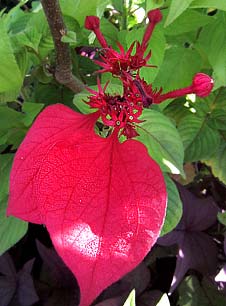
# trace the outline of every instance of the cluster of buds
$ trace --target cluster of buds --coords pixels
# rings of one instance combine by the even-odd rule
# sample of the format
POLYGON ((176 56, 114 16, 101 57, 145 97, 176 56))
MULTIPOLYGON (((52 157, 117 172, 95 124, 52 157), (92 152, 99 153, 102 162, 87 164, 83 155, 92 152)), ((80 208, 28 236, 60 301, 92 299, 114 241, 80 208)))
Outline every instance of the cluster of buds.
POLYGON ((147 84, 140 76, 140 69, 143 67, 156 67, 147 63, 151 57, 151 50, 147 51, 149 41, 155 27, 162 19, 162 15, 159 9, 148 11, 149 22, 147 26, 141 43, 137 41, 133 42, 126 52, 121 44, 117 43, 119 51, 114 50, 107 42, 100 30, 100 21, 98 17, 94 16, 90 16, 86 17, 85 24, 86 29, 93 31, 101 46, 100 53, 100 60, 93 59, 95 63, 103 68, 97 72, 101 73, 110 72, 113 76, 117 77, 122 81, 123 89, 123 95, 110 95, 105 92, 107 83, 103 89, 98 80, 98 92, 88 89, 91 93, 88 104, 93 108, 98 108, 101 117, 104 124, 111 126, 120 130, 122 134, 129 138, 137 136, 136 128, 136 124, 141 122, 138 118, 142 113, 143 108, 147 108, 154 104, 158 104, 168 99, 176 98, 193 93, 200 97, 205 97, 209 95, 213 87, 213 79, 204 73, 197 73, 194 77, 191 85, 187 87, 166 93, 163 93, 162 87, 161 90, 153 89, 152 84, 147 84))

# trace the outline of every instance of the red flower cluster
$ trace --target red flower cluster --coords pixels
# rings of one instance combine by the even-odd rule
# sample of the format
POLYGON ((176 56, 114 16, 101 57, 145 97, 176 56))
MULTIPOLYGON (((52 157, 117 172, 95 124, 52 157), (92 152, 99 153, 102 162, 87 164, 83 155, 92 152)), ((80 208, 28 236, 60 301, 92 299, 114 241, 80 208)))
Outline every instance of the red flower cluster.
POLYGON ((156 67, 148 64, 151 54, 150 50, 146 56, 145 55, 152 33, 157 23, 161 21, 162 17, 160 10, 156 9, 148 13, 148 17, 149 21, 141 43, 134 41, 126 52, 118 42, 119 52, 109 46, 100 30, 100 22, 98 17, 94 16, 87 16, 85 22, 85 27, 94 32, 102 48, 100 52, 100 60, 93 60, 97 64, 104 68, 99 73, 110 72, 121 80, 123 87, 123 96, 111 96, 105 93, 106 85, 103 91, 99 83, 99 92, 88 90, 94 95, 90 97, 89 104, 91 107, 99 109, 100 115, 104 124, 122 129, 122 134, 129 138, 137 136, 136 128, 136 124, 140 122, 138 118, 142 113, 143 108, 150 107, 152 103, 157 104, 169 99, 180 97, 189 94, 194 93, 200 97, 204 97, 209 95, 213 87, 213 79, 204 73, 198 73, 194 76, 192 84, 193 85, 166 93, 162 93, 162 88, 158 90, 152 88, 152 84, 147 84, 144 79, 140 78, 139 72, 141 67, 156 67), (136 44, 135 54, 133 54, 133 49, 136 44))

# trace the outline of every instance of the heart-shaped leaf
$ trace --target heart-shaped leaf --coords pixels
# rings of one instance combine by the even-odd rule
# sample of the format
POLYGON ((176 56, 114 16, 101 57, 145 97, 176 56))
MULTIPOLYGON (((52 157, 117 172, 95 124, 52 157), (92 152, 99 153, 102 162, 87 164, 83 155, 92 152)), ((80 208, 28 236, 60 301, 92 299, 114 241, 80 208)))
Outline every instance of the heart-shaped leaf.
POLYGON ((11 174, 10 199, 8 213, 31 222, 46 224, 55 247, 61 257, 77 278, 80 287, 81 295, 80 305, 88 306, 102 290, 120 278, 139 264, 155 242, 160 232, 165 215, 166 201, 166 190, 163 177, 159 166, 150 158, 144 145, 132 139, 119 144, 116 132, 104 139, 94 134, 93 126, 99 114, 81 115, 62 105, 55 105, 47 108, 39 115, 16 154, 11 174))

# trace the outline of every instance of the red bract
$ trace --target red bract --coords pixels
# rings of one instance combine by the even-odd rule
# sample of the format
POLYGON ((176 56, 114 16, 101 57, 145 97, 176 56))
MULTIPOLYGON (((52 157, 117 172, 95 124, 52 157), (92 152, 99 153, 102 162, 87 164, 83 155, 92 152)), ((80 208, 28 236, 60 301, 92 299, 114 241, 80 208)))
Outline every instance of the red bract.
POLYGON ((79 283, 81 294, 80 306, 88 306, 102 290, 117 280, 140 263, 157 239, 165 216, 166 198, 166 191, 163 177, 159 167, 149 156, 144 145, 135 140, 128 140, 123 143, 119 143, 116 131, 109 138, 101 138, 93 132, 93 126, 99 114, 83 115, 77 113, 62 105, 55 105, 48 107, 39 115, 16 154, 10 178, 10 193, 8 213, 27 221, 46 225, 56 249, 65 262, 75 275, 79 283))

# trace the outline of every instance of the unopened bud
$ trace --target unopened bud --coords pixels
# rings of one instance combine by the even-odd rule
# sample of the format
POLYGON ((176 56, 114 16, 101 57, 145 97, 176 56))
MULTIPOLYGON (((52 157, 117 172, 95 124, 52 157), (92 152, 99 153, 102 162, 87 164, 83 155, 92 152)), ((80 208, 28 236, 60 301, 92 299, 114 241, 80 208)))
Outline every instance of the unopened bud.
POLYGON ((154 9, 156 10, 152 10, 147 13, 147 14, 149 21, 153 23, 157 23, 161 21, 162 19, 162 15, 160 10, 158 9, 154 9))
POLYGON ((106 41, 103 35, 100 30, 100 19, 96 16, 87 16, 85 20, 85 28, 94 32, 95 33, 97 38, 99 42, 103 48, 107 48, 108 46, 106 41))
POLYGON ((97 29, 99 29, 100 25, 100 21, 98 17, 96 16, 87 16, 85 20, 85 28, 89 30, 93 31, 97 29))
POLYGON ((193 91, 197 96, 201 97, 205 97, 209 95, 213 88, 214 84, 214 83, 213 79, 209 76, 203 73, 198 73, 194 76, 192 84, 193 91))

